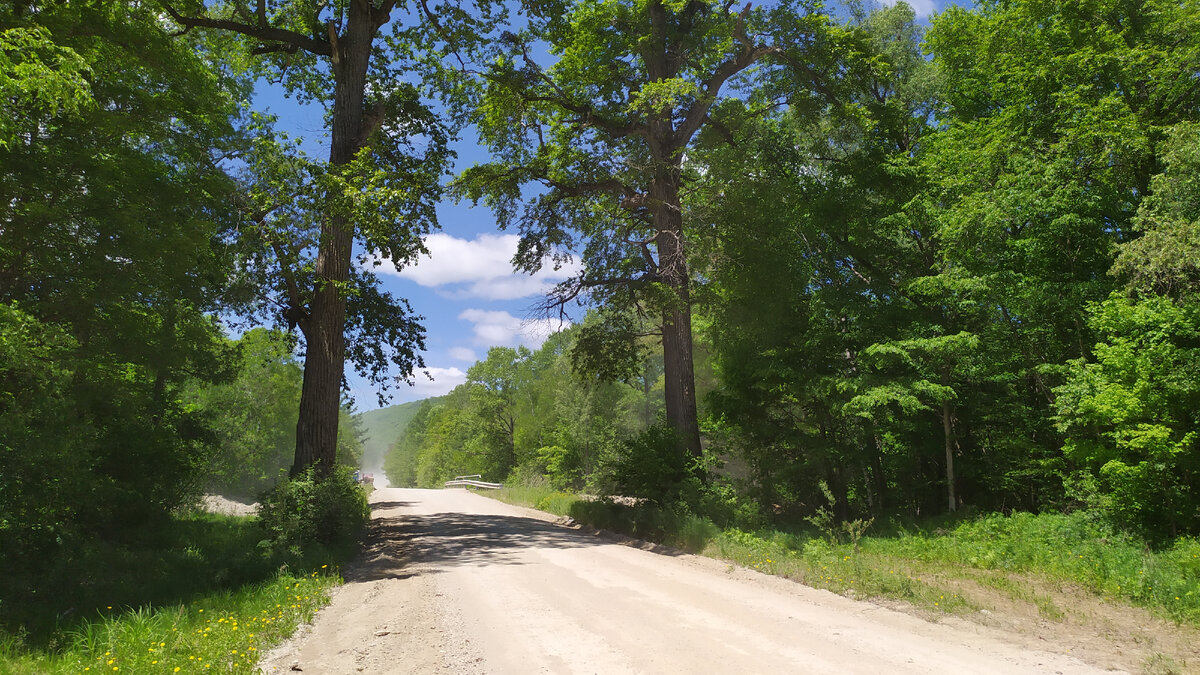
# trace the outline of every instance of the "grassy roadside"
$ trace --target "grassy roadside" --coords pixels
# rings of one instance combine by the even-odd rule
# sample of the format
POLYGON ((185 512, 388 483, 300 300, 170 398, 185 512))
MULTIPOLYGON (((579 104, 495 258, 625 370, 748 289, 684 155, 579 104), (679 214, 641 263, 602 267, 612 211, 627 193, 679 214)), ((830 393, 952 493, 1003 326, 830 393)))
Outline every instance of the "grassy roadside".
POLYGON ((341 582, 336 569, 353 551, 317 550, 301 558, 266 555, 257 546, 263 535, 253 517, 194 514, 179 517, 146 541, 111 549, 91 549, 53 584, 45 584, 21 604, 20 624, 31 628, 29 633, 9 622, 7 632, 0 631, 0 673, 254 673, 260 654, 284 639, 328 601, 328 591, 341 582))
POLYGON ((860 597, 897 599, 934 612, 966 612, 981 609, 964 588, 979 587, 1036 605, 1040 617, 1057 621, 1063 614, 1062 601, 1038 589, 1040 583, 1078 587, 1104 600, 1141 607, 1179 624, 1200 627, 1200 541, 1183 537, 1170 548, 1152 551, 1145 543, 1116 531, 1089 514, 995 514, 923 527, 876 528, 852 544, 818 532, 746 531, 720 528, 704 517, 646 506, 633 506, 590 500, 544 488, 516 487, 486 493, 500 500, 572 517, 582 523, 703 554, 842 594, 860 597))
POLYGON ((0 647, 0 673, 208 673, 255 673, 260 655, 292 634, 301 623, 310 621, 316 610, 328 602, 328 590, 341 582, 336 575, 313 572, 303 576, 282 573, 272 580, 230 591, 209 594, 185 604, 163 607, 146 607, 118 610, 92 621, 86 621, 63 633, 64 647, 53 651, 25 651, 11 641, 0 647))

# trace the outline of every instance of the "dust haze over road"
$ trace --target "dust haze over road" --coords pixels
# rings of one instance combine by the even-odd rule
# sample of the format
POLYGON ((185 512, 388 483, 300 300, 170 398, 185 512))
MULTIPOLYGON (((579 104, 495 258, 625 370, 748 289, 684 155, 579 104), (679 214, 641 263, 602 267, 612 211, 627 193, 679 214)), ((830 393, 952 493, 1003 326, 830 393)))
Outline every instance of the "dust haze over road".
POLYGON ((1066 655, 1030 649, 1014 636, 956 619, 935 623, 869 603, 859 602, 694 555, 662 555, 554 524, 546 514, 501 503, 461 490, 417 490, 389 488, 373 492, 373 540, 362 561, 344 572, 347 580, 313 624, 263 660, 265 672, 344 673, 819 673, 1107 673, 1066 655))

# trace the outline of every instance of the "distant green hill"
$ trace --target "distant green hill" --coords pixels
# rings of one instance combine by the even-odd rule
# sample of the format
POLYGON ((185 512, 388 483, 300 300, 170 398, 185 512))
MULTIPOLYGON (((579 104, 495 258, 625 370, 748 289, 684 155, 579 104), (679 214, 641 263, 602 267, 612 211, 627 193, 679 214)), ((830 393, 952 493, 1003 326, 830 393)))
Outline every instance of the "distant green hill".
POLYGON ((356 414, 364 434, 363 466, 365 470, 378 474, 382 474, 383 459, 390 445, 394 443, 403 432, 421 405, 424 401, 414 401, 356 414))

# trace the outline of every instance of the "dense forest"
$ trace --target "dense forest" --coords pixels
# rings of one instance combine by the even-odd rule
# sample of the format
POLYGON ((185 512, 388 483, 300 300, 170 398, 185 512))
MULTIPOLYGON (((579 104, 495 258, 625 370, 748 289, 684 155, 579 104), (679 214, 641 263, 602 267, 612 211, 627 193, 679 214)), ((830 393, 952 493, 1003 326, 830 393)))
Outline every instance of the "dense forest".
POLYGON ((839 517, 932 515, 950 510, 1096 510, 1154 539, 1200 529, 1197 263, 1198 9, 1194 4, 982 3, 974 10, 950 8, 922 26, 905 5, 866 11, 785 7, 737 14, 692 3, 639 10, 617 3, 540 16, 500 50, 474 119, 498 159, 461 176, 458 190, 493 206, 501 223, 521 229, 520 265, 536 270, 547 253, 582 251, 586 271, 560 286, 544 306, 554 311, 586 296, 588 319, 533 351, 494 348, 447 399, 423 408, 391 451, 388 476, 398 484, 434 485, 458 473, 667 500, 691 479, 735 491, 771 518, 801 520, 833 497, 839 517), (527 56, 533 43, 545 43, 561 60, 545 69, 527 56), (673 386, 697 400, 699 412, 671 411, 673 386), (679 418, 690 413, 703 429, 703 452, 679 418), (690 341, 671 336, 680 321, 691 325, 690 341), (669 367, 682 350, 687 369, 669 367))
POLYGON ((885 7, 783 0, 743 6, 697 0, 404 4, 392 0, 0 2, 0 551, 9 570, 0 603, 63 578, 99 547, 133 542, 208 491, 249 498, 274 486, 282 475, 332 482, 363 454, 344 386, 348 368, 383 388, 423 368, 424 330, 408 302, 384 292, 370 259, 414 263, 446 197, 484 204, 522 239, 513 266, 527 273, 573 260, 580 272, 557 286, 536 310, 577 322, 536 349, 494 347, 452 394, 422 406, 386 458, 393 484, 435 485, 459 473, 689 505, 718 501, 754 521, 799 522, 830 503, 839 519, 952 512, 1091 510, 1156 544, 1200 530, 1200 4, 1143 0, 985 1, 920 20, 904 2, 885 7), (247 102, 262 81, 325 110, 331 155, 316 159, 247 102), (454 136, 478 138, 491 160, 450 174, 454 136))

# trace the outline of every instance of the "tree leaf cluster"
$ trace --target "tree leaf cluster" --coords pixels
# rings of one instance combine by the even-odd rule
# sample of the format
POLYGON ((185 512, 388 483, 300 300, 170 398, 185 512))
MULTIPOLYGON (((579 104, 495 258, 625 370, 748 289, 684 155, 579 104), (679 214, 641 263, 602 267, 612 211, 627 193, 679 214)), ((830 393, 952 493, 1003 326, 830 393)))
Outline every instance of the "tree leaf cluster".
POLYGON ((571 354, 581 328, 573 327, 553 335, 538 349, 496 347, 467 371, 467 381, 445 396, 425 403, 390 449, 385 464, 390 482, 402 486, 436 487, 458 475, 480 474, 490 481, 547 482, 558 488, 580 488, 602 479, 605 466, 615 458, 621 442, 631 439, 655 422, 661 410, 661 384, 656 384, 662 366, 648 353, 639 374, 647 380, 616 383, 573 369, 571 354))

